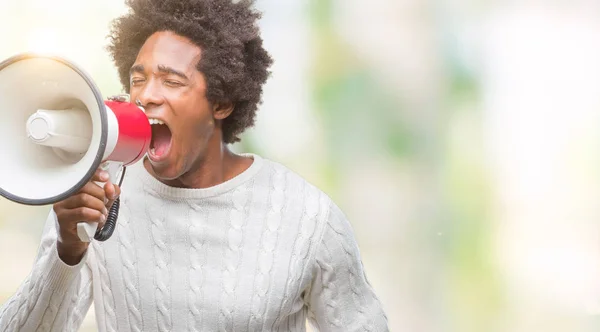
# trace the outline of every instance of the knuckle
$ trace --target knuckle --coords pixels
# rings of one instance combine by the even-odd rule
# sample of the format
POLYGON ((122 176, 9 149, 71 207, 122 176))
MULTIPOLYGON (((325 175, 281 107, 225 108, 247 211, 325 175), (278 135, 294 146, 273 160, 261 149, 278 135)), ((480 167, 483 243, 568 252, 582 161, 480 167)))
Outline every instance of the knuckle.
POLYGON ((97 199, 102 200, 104 196, 104 192, 95 184, 94 183, 92 188, 91 186, 88 191, 85 193, 88 194, 90 197, 90 199, 97 199))
POLYGON ((80 192, 88 192, 93 185, 94 185, 93 180, 92 178, 91 180, 86 183, 82 188, 80 192))
POLYGON ((85 207, 79 207, 75 209, 74 208, 73 215, 78 219, 83 219, 85 215, 86 209, 85 207))
POLYGON ((83 206, 90 208, 95 208, 99 206, 100 205, 102 205, 98 203, 100 202, 99 199, 91 195, 87 194, 84 196, 83 206))
POLYGON ((89 205, 89 195, 85 193, 81 193, 83 194, 78 195, 78 202, 81 207, 85 207, 85 206, 89 205))
POLYGON ((61 201, 62 202, 58 202, 54 204, 53 204, 52 208, 55 213, 58 214, 61 209, 62 211, 62 205, 65 204, 61 201))

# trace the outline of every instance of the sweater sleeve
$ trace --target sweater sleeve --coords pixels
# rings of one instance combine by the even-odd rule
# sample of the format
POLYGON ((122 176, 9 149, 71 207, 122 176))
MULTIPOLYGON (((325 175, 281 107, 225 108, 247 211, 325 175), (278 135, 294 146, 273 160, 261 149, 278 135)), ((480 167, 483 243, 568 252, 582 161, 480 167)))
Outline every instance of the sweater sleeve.
POLYGON ((312 284, 305 298, 309 311, 308 318, 312 326, 317 330, 322 332, 345 331, 364 331, 383 332, 389 330, 386 316, 378 299, 365 274, 360 255, 359 249, 349 222, 338 207, 332 202, 328 219, 325 224, 321 241, 315 255, 312 284))
POLYGON ((41 244, 31 272, 13 296, 7 300, 0 309, 0 331, 76 331, 81 324, 85 315, 91 304, 92 298, 91 272, 89 265, 87 251, 80 263, 74 266, 67 265, 59 258, 56 243, 57 237, 56 226, 57 220, 53 209, 49 215, 44 227, 41 244))

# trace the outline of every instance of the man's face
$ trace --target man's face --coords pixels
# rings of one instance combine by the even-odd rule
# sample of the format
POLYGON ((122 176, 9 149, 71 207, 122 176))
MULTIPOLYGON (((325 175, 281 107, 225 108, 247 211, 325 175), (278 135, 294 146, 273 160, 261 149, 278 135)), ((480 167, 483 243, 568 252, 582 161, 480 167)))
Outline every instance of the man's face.
POLYGON ((204 157, 206 148, 213 135, 215 124, 212 106, 206 98, 206 83, 204 77, 196 68, 201 56, 201 49, 186 38, 170 32, 157 32, 148 38, 140 50, 136 60, 131 69, 130 82, 130 93, 132 101, 139 99, 145 107, 146 113, 152 124, 152 141, 148 154, 151 166, 159 179, 166 180, 176 179, 188 172, 204 157), (155 124, 153 119, 161 120, 164 124, 155 124))

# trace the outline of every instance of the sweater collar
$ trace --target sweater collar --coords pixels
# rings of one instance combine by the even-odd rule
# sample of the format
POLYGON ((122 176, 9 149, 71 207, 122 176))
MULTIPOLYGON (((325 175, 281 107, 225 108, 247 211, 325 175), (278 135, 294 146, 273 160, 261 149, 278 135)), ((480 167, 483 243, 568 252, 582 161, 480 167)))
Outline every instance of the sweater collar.
MULTIPOLYGON (((249 168, 244 171, 233 178, 222 183, 208 188, 179 188, 166 185, 155 178, 146 170, 142 161, 130 167, 137 176, 145 188, 149 189, 164 198, 179 199, 196 199, 217 196, 232 190, 248 181, 258 173, 264 164, 263 158, 255 154, 247 153, 240 155, 250 157, 254 160, 249 168)), ((127 177, 124 181, 127 182, 127 177)))

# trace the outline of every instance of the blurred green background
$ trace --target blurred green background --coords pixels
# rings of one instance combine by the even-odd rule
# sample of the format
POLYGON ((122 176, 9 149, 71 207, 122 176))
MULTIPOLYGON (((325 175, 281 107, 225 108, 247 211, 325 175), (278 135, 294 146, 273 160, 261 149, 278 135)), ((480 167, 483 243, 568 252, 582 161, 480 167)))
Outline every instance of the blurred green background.
MULTIPOLYGON (((329 194, 345 212, 354 227, 369 280, 377 292, 388 315, 391 331, 528 331, 590 331, 600 329, 600 203, 600 172, 600 2, 579 0, 536 1, 412 0, 257 0, 257 7, 264 12, 261 24, 266 46, 275 60, 256 124, 233 149, 254 152, 287 165, 329 194)), ((26 51, 51 52, 72 59, 90 73, 106 96, 122 93, 115 69, 105 50, 109 21, 126 10, 121 0, 86 1, 72 0, 0 0, 1 59, 26 51)), ((28 207, 0 199, 0 304, 10 297, 30 271, 48 207, 28 207)), ((93 310, 89 311, 81 331, 95 331, 93 310)))

